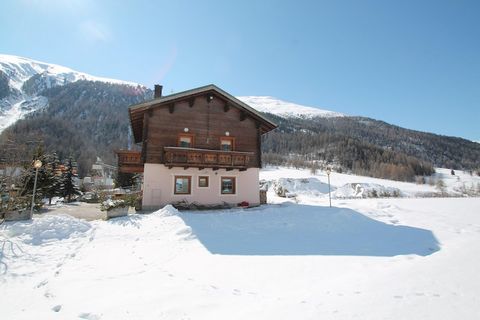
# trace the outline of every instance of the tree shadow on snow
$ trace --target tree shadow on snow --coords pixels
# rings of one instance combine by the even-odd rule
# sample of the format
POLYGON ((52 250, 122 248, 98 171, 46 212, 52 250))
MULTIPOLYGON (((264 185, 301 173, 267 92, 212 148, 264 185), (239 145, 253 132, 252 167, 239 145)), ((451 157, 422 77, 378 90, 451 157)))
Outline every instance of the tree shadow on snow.
POLYGON ((361 256, 390 256, 415 254, 422 256, 426 256, 440 250, 439 243, 431 231, 423 229, 407 226, 390 225, 370 218, 356 211, 345 208, 333 208, 293 204, 278 206, 265 206, 259 209, 247 210, 239 210, 203 213, 184 212, 179 215, 192 230, 192 232, 205 247, 209 251, 214 254, 231 255, 338 255, 361 256))

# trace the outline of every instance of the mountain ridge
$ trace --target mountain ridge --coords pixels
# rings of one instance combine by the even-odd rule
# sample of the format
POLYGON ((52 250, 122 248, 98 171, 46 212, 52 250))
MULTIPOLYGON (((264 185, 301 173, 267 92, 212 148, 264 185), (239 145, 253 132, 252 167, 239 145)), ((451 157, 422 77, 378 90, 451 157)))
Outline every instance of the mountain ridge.
POLYGON ((288 118, 292 117, 299 118, 328 117, 343 117, 347 115, 340 113, 315 107, 311 107, 289 102, 270 96, 239 96, 238 99, 259 111, 269 113, 288 118))
MULTIPOLYGON (((385 172, 384 176, 411 180, 414 175, 430 174, 431 165, 462 169, 480 169, 480 144, 464 139, 402 128, 385 122, 364 117, 354 117, 327 110, 304 106, 267 96, 244 96, 239 98, 279 124, 279 128, 263 137, 262 149, 266 162, 287 162, 296 157, 306 163, 310 163, 314 160, 323 160, 340 164, 344 169, 361 174, 373 175, 379 172, 385 172)), ((72 155, 79 159, 79 168, 82 175, 88 174, 92 162, 99 156, 109 163, 115 163, 115 149, 129 148, 131 135, 127 109, 130 105, 140 103, 152 98, 153 91, 139 84, 117 83, 78 79, 72 82, 58 80, 58 74, 36 73, 35 69, 22 66, 31 71, 30 77, 23 75, 20 91, 9 84, 10 80, 3 67, 0 71, 0 111, 0 148, 14 152, 18 145, 26 146, 32 141, 40 141, 47 150, 57 151, 61 157, 72 155)), ((26 147, 15 158, 27 161, 26 147)), ((6 159, 13 153, 5 152, 0 157, 6 159)))

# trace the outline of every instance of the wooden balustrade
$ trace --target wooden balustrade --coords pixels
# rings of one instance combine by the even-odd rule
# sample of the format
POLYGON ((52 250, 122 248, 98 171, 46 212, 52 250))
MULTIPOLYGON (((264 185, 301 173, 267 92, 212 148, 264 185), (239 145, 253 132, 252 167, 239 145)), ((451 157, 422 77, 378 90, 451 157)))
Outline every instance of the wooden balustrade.
MULTIPOLYGON (((251 163, 254 156, 253 152, 226 151, 216 150, 177 147, 164 147, 164 152, 163 163, 169 167, 185 167, 211 168, 215 169, 224 168, 228 170, 234 169, 245 170, 252 165, 251 163)), ((117 150, 119 172, 130 173, 140 173, 144 171, 144 166, 140 151, 135 151, 117 150)))
POLYGON ((118 159, 118 168, 119 172, 128 173, 140 173, 144 171, 144 166, 141 157, 141 152, 139 151, 121 150, 116 151, 118 159))
POLYGON ((227 151, 190 148, 174 147, 164 147, 164 161, 165 165, 170 167, 177 166, 186 167, 215 168, 238 169, 244 170, 249 167, 250 162, 253 158, 254 152, 249 152, 227 151))

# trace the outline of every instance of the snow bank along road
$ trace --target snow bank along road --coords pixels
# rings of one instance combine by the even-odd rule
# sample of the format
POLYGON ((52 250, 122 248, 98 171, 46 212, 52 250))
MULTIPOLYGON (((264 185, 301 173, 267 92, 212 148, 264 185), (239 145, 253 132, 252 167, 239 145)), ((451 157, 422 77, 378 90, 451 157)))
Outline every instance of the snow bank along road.
POLYGON ((3 223, 0 227, 0 307, 2 319, 353 319, 480 319, 480 198, 462 199, 379 199, 337 200, 332 208, 310 204, 281 203, 252 209, 195 213, 178 211, 168 206, 152 214, 131 216, 105 221, 88 222, 61 215, 36 217, 32 222, 3 223))

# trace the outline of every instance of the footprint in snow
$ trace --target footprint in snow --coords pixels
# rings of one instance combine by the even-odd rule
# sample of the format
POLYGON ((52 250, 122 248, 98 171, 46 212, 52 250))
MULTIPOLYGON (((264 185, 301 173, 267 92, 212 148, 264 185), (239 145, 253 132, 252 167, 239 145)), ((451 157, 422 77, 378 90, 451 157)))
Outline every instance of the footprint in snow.
POLYGON ((46 285, 48 283, 48 279, 47 281, 46 279, 42 281, 36 285, 36 288, 39 288, 46 285))
POLYGON ((55 312, 59 312, 61 310, 62 306, 63 305, 56 305, 50 309, 55 312))
POLYGON ((79 318, 89 320, 98 320, 102 318, 100 317, 102 316, 91 313, 80 313, 78 316, 79 318))

